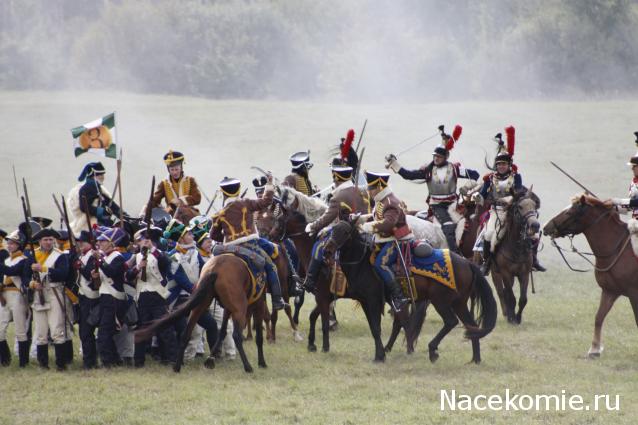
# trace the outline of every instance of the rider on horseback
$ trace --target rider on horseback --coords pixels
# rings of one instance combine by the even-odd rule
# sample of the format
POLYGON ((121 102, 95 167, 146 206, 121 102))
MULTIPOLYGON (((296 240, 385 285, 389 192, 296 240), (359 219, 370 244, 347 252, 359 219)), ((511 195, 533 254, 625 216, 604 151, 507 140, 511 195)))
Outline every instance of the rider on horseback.
POLYGON ((316 188, 309 179, 309 171, 313 165, 310 161, 309 152, 302 152, 304 151, 295 153, 290 156, 290 160, 292 165, 292 172, 283 180, 282 185, 291 187, 307 196, 312 196, 317 191, 316 188))
POLYGON ((386 157, 386 167, 408 180, 426 180, 429 194, 427 202, 440 225, 445 236, 450 250, 458 251, 456 240, 456 223, 450 213, 450 208, 456 208, 457 192, 457 179, 462 178, 476 180, 481 176, 477 171, 465 168, 459 163, 448 162, 450 152, 461 134, 462 128, 458 124, 451 135, 445 133, 443 126, 439 127, 442 139, 442 143, 434 149, 432 162, 418 169, 408 170, 402 167, 398 162, 396 157, 392 153, 386 157))
POLYGON ((106 170, 101 162, 91 162, 86 165, 82 171, 78 179, 80 181, 85 181, 79 190, 79 208, 83 214, 88 213, 91 217, 95 217, 98 225, 105 226, 112 226, 119 217, 120 213, 120 208, 111 198, 111 196, 102 185, 104 181, 106 170), (86 204, 82 201, 86 197, 86 204), (89 208, 87 212, 85 206, 89 208))
POLYGON ((162 199, 166 201, 166 211, 173 216, 178 207, 183 206, 191 207, 196 210, 196 206, 201 202, 201 194, 194 178, 189 176, 185 176, 183 170, 184 155, 176 151, 169 151, 164 157, 164 161, 167 167, 169 173, 168 177, 159 183, 153 195, 151 203, 151 208, 155 208, 160 206, 162 199))
MULTIPOLYGON (((505 128, 507 139, 507 147, 502 139, 502 134, 498 133, 494 139, 498 144, 498 150, 495 160, 495 172, 485 175, 483 179, 483 185, 480 190, 472 195, 472 200, 480 204, 487 198, 491 201, 490 215, 483 236, 483 256, 484 260, 480 270, 485 276, 489 273, 492 257, 497 245, 505 237, 507 215, 508 209, 514 200, 514 196, 526 190, 522 184, 522 177, 513 161, 514 147, 514 126, 505 128)), ((533 258, 533 267, 539 271, 545 271, 544 267, 538 262, 535 246, 533 258)))
POLYGON ((367 233, 373 233, 376 246, 376 254, 374 268, 384 282, 386 293, 390 294, 392 305, 396 312, 400 311, 407 301, 393 271, 393 266, 397 260, 399 253, 397 248, 396 241, 408 240, 414 237, 406 221, 405 213, 401 206, 401 202, 393 193, 388 184, 390 175, 385 173, 376 173, 365 171, 369 195, 376 202, 372 216, 373 221, 364 224, 362 230, 367 233))
POLYGON ((281 289, 276 267, 273 260, 278 254, 278 248, 268 240, 259 237, 254 224, 254 212, 267 208, 273 202, 274 189, 272 182, 272 175, 268 174, 268 183, 265 187, 263 197, 257 200, 240 198, 241 182, 237 179, 225 177, 220 183, 220 188, 224 198, 224 208, 213 216, 213 225, 211 231, 212 240, 223 241, 225 245, 240 245, 265 258, 265 270, 272 297, 273 310, 282 310, 285 306, 282 296, 281 289))
POLYGON ((365 214, 369 213, 369 203, 362 195, 358 188, 353 184, 352 180, 353 168, 342 164, 340 159, 334 160, 331 168, 333 181, 335 187, 331 194, 328 207, 321 217, 311 223, 307 224, 305 231, 312 235, 319 235, 313 246, 311 260, 307 270, 304 286, 307 291, 312 292, 316 291, 316 281, 323 265, 325 245, 329 239, 331 226, 339 220, 340 214, 345 208, 348 214, 353 213, 360 213, 365 214))

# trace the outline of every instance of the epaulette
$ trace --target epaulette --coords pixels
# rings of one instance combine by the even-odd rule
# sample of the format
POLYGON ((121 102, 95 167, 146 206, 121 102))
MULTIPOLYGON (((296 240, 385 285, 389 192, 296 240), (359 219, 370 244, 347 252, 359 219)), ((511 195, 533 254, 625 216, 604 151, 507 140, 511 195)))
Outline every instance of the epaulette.
POLYGON ((490 173, 486 174, 483 178, 484 183, 485 182, 489 182, 491 179, 494 173, 490 173))

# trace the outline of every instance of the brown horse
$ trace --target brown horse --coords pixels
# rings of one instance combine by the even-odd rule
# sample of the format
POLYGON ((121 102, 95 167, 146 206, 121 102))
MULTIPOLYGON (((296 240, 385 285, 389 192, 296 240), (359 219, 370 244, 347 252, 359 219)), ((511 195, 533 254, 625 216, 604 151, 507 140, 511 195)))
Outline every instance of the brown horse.
POLYGON ((550 220, 544 227, 544 232, 553 239, 567 236, 571 238, 577 234, 584 234, 595 256, 595 279, 602 290, 599 307, 595 317, 595 325, 593 339, 588 355, 592 357, 599 357, 603 350, 601 339, 602 326, 606 316, 613 306, 618 297, 622 295, 629 298, 637 325, 638 323, 638 285, 635 278, 638 273, 638 263, 630 242, 630 235, 626 225, 615 210, 609 208, 598 199, 587 195, 583 195, 574 199, 571 206, 562 211, 550 220))
POLYGON ((506 223, 501 224, 505 227, 503 239, 498 245, 494 255, 494 259, 491 268, 492 279, 498 294, 503 314, 511 324, 520 324, 522 320, 522 313, 528 301, 527 295, 533 259, 532 244, 531 237, 539 232, 540 228, 537 210, 538 200, 530 190, 524 195, 515 198, 508 210, 506 223), (518 311, 516 311, 516 298, 513 291, 515 279, 518 279, 520 290, 518 306, 518 311))
MULTIPOLYGON (((148 326, 135 332, 135 342, 149 340, 157 331, 173 324, 180 318, 190 313, 186 330, 182 333, 177 360, 173 370, 179 372, 183 363, 184 351, 190 339, 193 329, 201 315, 207 311, 213 299, 217 298, 225 310, 220 334, 216 343, 215 352, 226 335, 226 328, 229 317, 232 318, 234 326, 233 339, 242 361, 245 371, 251 373, 253 369, 248 360, 243 347, 242 332, 246 325, 247 313, 251 311, 255 320, 256 330, 256 336, 255 341, 257 346, 259 367, 266 367, 263 351, 263 336, 262 325, 266 312, 265 289, 251 301, 252 284, 250 273, 244 261, 234 255, 224 254, 209 259, 202 269, 199 280, 195 289, 188 300, 171 313, 153 322, 148 326)), ((210 368, 214 367, 214 359, 212 355, 206 360, 205 365, 210 368)))
MULTIPOLYGON (((428 345, 430 362, 434 362, 439 358, 438 347, 442 339, 461 321, 466 329, 465 337, 472 341, 473 363, 480 363, 481 359, 480 350, 480 340, 491 332, 495 325, 497 313, 496 303, 489 284, 475 264, 457 254, 450 252, 456 284, 456 291, 429 278, 419 275, 414 275, 417 300, 429 300, 444 321, 443 327, 428 345), (481 311, 477 319, 470 311, 467 306, 469 297, 478 302, 481 311)), ((364 269, 372 270, 370 259, 370 249, 359 233, 356 226, 346 221, 342 221, 334 225, 327 250, 338 249, 344 272, 349 279, 356 281, 364 269)), ((408 335, 408 342, 413 341, 413 335, 408 335)), ((380 281, 375 286, 382 286, 380 281)))

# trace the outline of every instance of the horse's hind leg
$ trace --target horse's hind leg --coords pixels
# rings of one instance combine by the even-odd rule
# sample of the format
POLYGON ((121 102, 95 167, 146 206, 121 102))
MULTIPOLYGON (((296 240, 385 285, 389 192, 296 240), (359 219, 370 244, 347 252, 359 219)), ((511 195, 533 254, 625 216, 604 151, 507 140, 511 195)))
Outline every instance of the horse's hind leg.
POLYGON ((207 310, 209 303, 201 303, 191 311, 186 328, 182 333, 177 356, 176 362, 173 368, 175 372, 179 373, 183 364, 184 357, 184 353, 191 337, 194 328, 203 312, 207 310))
POLYGON ((294 320, 292 314, 292 310, 291 308, 288 304, 284 309, 285 313, 289 320, 289 322, 293 332, 293 339, 297 342, 299 342, 303 340, 303 338, 299 332, 298 327, 294 320))
MULTIPOLYGON (((244 367, 244 370, 248 373, 252 373, 253 369, 247 357, 243 347, 243 342, 242 329, 241 325, 238 320, 233 320, 234 329, 233 330, 233 339, 235 343, 237 351, 238 351, 244 367)), ((256 333, 258 332, 256 329, 256 333)))
POLYGON ((308 351, 312 352, 316 352, 317 348, 315 344, 315 332, 316 322, 318 317, 320 313, 319 311, 319 307, 317 304, 311 312, 309 316, 309 323, 308 346, 308 351))
POLYGON ((442 318, 444 323, 443 327, 432 340, 428 343, 429 357, 431 362, 434 363, 438 359, 439 355, 437 351, 440 343, 445 336, 457 325, 459 321, 449 304, 441 305, 433 304, 436 310, 442 318))
POLYGON ((385 361, 385 353, 381 339, 381 312, 377 306, 372 306, 365 302, 361 304, 367 319, 375 344, 375 355, 374 362, 381 362, 385 361))
POLYGON ((603 350, 603 347, 601 341, 601 337, 602 327, 606 316, 613 306, 618 296, 618 295, 602 290, 599 307, 595 317, 595 325, 593 341, 587 355, 591 358, 595 358, 599 357, 603 350))
POLYGON ((491 273, 493 283, 497 293, 503 316, 506 318, 508 317, 507 306, 505 299, 503 277, 497 273, 493 271, 491 273))
POLYGON ((471 334, 473 330, 478 330, 478 326, 474 318, 468 309, 466 303, 459 302, 455 305, 454 310, 458 317, 467 328, 466 336, 467 335, 471 341, 472 345, 472 353, 473 353, 471 362, 478 364, 481 362, 480 345, 480 337, 471 334))
POLYGON ((276 342, 276 326, 278 319, 278 311, 273 309, 273 310, 270 316, 271 328, 271 330, 268 336, 268 340, 271 344, 276 342))
POLYGON ((296 297, 295 298, 295 302, 294 304, 295 308, 293 316, 293 320, 296 325, 300 324, 299 323, 299 316, 302 305, 303 307, 305 296, 305 292, 300 295, 296 297))
MULTIPOLYGON (((399 317, 395 314, 393 318, 392 328, 390 336, 384 350, 387 353, 391 352, 394 344, 400 332, 402 326, 399 317)), ((407 338, 407 328, 404 328, 406 333, 407 338)))
POLYGON ((517 280, 519 280, 520 292, 518 304, 518 312, 516 313, 515 320, 516 323, 519 324, 522 322, 522 313, 528 301, 528 296, 527 296, 529 280, 529 274, 526 273, 517 280))
POLYGON ((258 354, 258 366, 263 368, 267 367, 264 356, 263 347, 263 338, 262 319, 265 314, 265 299, 262 305, 257 305, 256 310, 254 316, 256 324, 256 336, 255 340, 257 348, 258 354))

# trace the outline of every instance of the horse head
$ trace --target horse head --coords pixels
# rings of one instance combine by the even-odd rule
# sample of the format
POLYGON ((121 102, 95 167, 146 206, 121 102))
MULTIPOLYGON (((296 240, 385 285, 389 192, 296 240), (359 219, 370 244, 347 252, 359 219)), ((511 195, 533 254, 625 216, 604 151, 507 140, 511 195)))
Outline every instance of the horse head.
POLYGON ((529 238, 533 237, 539 233, 541 227, 539 222, 537 209, 540 201, 530 188, 526 193, 515 196, 511 207, 513 223, 520 226, 525 237, 529 238))
POLYGON ((284 202, 276 198, 275 198, 273 211, 272 212, 272 225, 269 234, 272 241, 281 241, 284 239, 305 234, 304 230, 306 225, 305 216, 286 206, 284 202))
POLYGON ((583 232, 589 227, 597 221, 600 216, 611 211, 601 200, 592 196, 585 194, 573 198, 571 204, 551 219, 544 227, 543 232, 553 238, 557 238, 579 234, 583 232))

